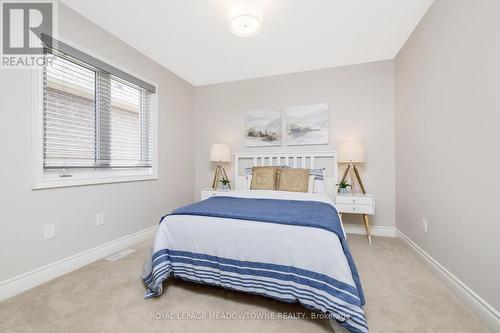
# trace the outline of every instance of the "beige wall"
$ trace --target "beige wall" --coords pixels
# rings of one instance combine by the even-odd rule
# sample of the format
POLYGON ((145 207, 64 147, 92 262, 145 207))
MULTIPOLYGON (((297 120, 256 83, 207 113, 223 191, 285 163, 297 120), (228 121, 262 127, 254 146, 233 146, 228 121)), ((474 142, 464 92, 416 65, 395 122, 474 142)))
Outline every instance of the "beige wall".
MULTIPOLYGON (((211 143, 227 143, 231 145, 233 152, 266 150, 335 150, 335 142, 341 139, 364 138, 367 154, 367 163, 362 169, 362 175, 367 191, 376 195, 377 213, 373 220, 375 225, 394 226, 395 222, 394 147, 394 126, 393 61, 380 62, 248 80, 197 87, 195 94, 195 190, 198 197, 201 189, 211 185, 212 167, 208 161, 209 150, 211 143), (244 126, 243 115, 245 111, 263 107, 283 108, 287 105, 320 103, 327 102, 330 107, 330 146, 316 146, 269 148, 244 148, 244 126)), ((348 219, 347 223, 360 223, 360 217, 348 219)))
POLYGON ((500 0, 436 0, 411 37, 396 58, 396 169, 397 227, 433 257, 493 306, 500 311, 500 220, 497 207, 499 198, 500 178, 498 171, 500 163, 499 151, 500 135, 500 19, 500 0), (428 219, 428 234, 421 230, 421 220, 424 216, 428 219))
POLYGON ((162 67, 109 34, 67 7, 60 3, 59 32, 64 39, 77 41, 77 44, 119 65, 159 83, 159 140, 160 144, 159 161, 160 180, 31 191, 31 117, 30 70, 0 70, 0 137, 2 157, 0 168, 0 281, 31 270, 157 224, 161 215, 194 199, 192 177, 194 173, 193 136, 193 87, 162 67), (48 241, 43 241, 43 224, 54 223, 56 227, 56 237, 48 241), (95 213, 105 212, 105 226, 95 227, 95 213))

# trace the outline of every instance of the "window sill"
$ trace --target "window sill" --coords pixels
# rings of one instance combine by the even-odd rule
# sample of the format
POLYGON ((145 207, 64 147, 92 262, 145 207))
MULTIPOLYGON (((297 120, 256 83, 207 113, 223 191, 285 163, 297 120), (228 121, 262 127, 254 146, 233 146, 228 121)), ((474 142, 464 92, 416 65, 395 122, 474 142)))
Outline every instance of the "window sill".
POLYGON ((114 170, 106 170, 108 171, 82 172, 72 172, 72 177, 61 177, 59 172, 50 171, 45 173, 38 179, 34 179, 32 189, 34 190, 54 188, 69 187, 91 185, 116 183, 142 181, 154 180, 158 179, 158 175, 151 170, 132 171, 114 170))

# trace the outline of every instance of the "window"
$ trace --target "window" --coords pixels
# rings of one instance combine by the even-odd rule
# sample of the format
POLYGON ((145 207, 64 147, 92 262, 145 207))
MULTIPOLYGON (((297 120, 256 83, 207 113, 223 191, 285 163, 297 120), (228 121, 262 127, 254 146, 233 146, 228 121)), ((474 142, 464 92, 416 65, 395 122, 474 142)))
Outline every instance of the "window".
POLYGON ((155 87, 58 41, 58 48, 47 48, 46 55, 52 59, 42 70, 40 87, 42 107, 41 125, 40 154, 36 157, 42 160, 39 167, 41 174, 36 175, 34 188, 77 185, 106 182, 136 180, 156 178, 154 150, 153 111, 155 87))
POLYGON ((43 90, 44 98, 44 133, 43 137, 44 155, 44 169, 53 168, 70 168, 91 167, 95 166, 96 146, 96 123, 96 72, 56 56, 52 65, 44 68, 43 90))

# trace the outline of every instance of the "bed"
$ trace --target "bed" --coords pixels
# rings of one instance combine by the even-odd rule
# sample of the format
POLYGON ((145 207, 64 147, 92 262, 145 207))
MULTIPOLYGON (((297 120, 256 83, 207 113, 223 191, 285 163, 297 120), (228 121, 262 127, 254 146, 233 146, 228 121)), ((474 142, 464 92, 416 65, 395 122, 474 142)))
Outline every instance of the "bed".
POLYGON ((369 332, 362 307, 365 301, 358 272, 352 258, 342 225, 331 196, 337 173, 335 152, 301 154, 235 154, 235 172, 236 190, 220 194, 203 201, 177 209, 162 218, 155 238, 153 247, 143 269, 143 281, 147 289, 145 298, 158 297, 163 293, 163 281, 171 277, 199 283, 208 284, 248 293, 258 294, 285 302, 298 302, 309 309, 323 313, 333 324, 337 323, 352 332, 369 332), (325 192, 300 193, 296 192, 247 190, 248 176, 244 175, 242 160, 249 160, 250 166, 265 165, 289 165, 295 167, 314 168, 320 157, 333 159, 329 176, 324 178, 325 192))

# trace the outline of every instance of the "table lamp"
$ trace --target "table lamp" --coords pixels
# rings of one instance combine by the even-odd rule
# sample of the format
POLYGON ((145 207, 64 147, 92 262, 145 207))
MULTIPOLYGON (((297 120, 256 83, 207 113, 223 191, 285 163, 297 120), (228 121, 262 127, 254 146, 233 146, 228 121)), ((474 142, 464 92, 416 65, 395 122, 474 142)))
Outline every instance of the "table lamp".
MULTIPOLYGON (((341 182, 345 181, 347 175, 352 168, 354 172, 363 194, 366 194, 366 192, 357 168, 355 164, 365 163, 365 152, 362 140, 349 140, 339 142, 338 147, 338 151, 339 163, 347 163, 348 165, 343 175, 341 182)), ((339 190, 340 193, 340 187, 339 190)))
MULTIPOLYGON (((227 175, 222 163, 227 162, 231 162, 231 151, 230 147, 226 144, 213 144, 211 145, 209 161, 212 162, 216 162, 217 164, 215 171, 212 187, 215 191, 217 189, 220 179, 223 178, 228 179, 227 175)), ((231 189, 230 185, 228 184, 230 189, 231 189)))

